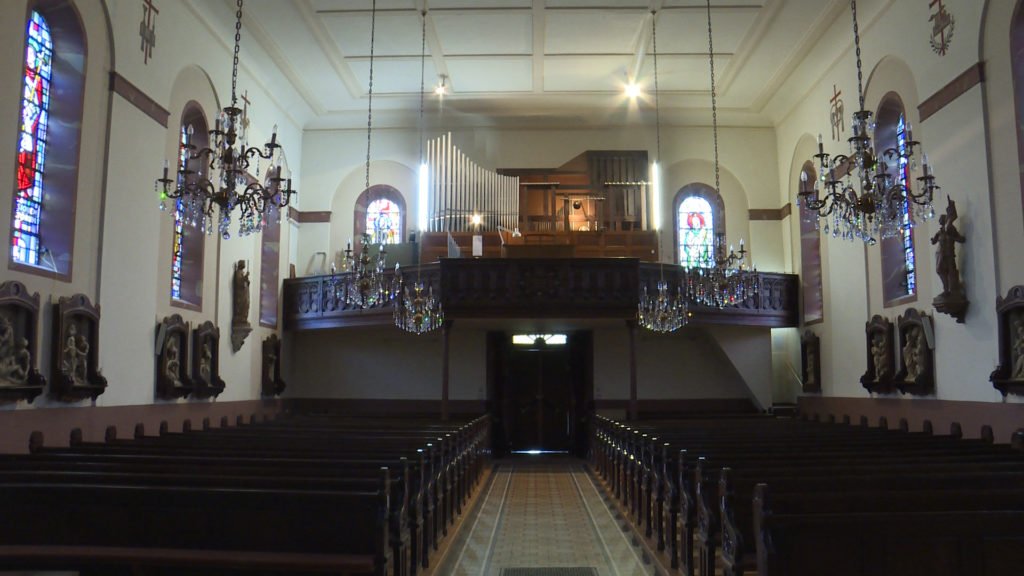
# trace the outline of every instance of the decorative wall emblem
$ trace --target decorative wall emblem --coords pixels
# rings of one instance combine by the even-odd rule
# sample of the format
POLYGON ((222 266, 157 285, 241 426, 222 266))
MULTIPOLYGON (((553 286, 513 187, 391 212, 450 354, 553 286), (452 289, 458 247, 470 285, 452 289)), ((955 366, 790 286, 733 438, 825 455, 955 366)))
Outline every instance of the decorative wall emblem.
POLYGON ((953 36, 955 27, 955 21, 952 15, 948 11, 942 0, 930 0, 929 6, 932 10, 929 20, 932 24, 932 29, 930 37, 930 44, 933 51, 942 57, 946 54, 953 36))
POLYGON ((155 18, 159 11, 153 3, 153 0, 143 0, 143 19, 140 23, 141 50, 144 55, 144 64, 148 64, 148 60, 152 57, 152 51, 156 44, 155 35, 155 18))
POLYGON ((865 389, 872 393, 890 393, 895 391, 894 381, 896 374, 896 367, 894 355, 894 331, 892 323, 888 319, 876 314, 866 325, 865 331, 867 347, 867 370, 860 380, 865 389))
POLYGON ((842 140, 842 135, 845 130, 844 118, 845 114, 844 102, 841 98, 842 92, 838 90, 834 83, 833 88, 834 93, 830 98, 830 123, 832 127, 832 139, 838 141, 842 140))

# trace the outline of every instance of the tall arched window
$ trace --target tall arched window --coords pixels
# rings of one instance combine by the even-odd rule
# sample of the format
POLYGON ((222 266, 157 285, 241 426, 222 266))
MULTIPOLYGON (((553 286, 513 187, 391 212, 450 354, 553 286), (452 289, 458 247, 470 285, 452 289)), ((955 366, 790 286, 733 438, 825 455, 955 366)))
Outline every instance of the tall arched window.
MULTIPOLYGON (((179 198, 174 201, 174 214, 171 271, 171 304, 177 306, 201 311, 206 222, 196 206, 190 206, 184 198, 179 198)), ((183 112, 179 132, 179 168, 184 168, 194 172, 192 179, 201 176, 206 168, 200 160, 190 159, 188 150, 185 146, 188 141, 198 150, 208 146, 209 139, 205 117, 199 105, 194 101, 188 103, 183 112)))
MULTIPOLYGON (((1017 125, 1018 151, 1019 166, 1024 167, 1024 122, 1024 82, 1024 2, 1018 1, 1013 17, 1010 32, 1011 62, 1017 125)), ((1021 170, 1021 187, 1022 203, 1024 203, 1024 170, 1021 170)))
POLYGON ((370 234, 373 244, 390 244, 402 242, 405 236, 406 218, 406 205, 403 195, 395 188, 388 185, 374 185, 361 193, 355 204, 354 238, 359 242, 364 232, 370 234))
POLYGON ((711 266, 714 262, 714 244, 716 235, 724 233, 724 205, 720 195, 710 186, 698 182, 683 187, 677 192, 674 205, 676 248, 676 263, 686 267, 702 266, 711 266))
POLYGON ((34 266, 40 264, 40 228, 43 194, 43 179, 46 155, 53 48, 49 26, 40 13, 32 11, 27 26, 24 75, 21 105, 21 118, 18 139, 17 173, 12 226, 12 257, 15 262, 34 266))
POLYGON ((78 15, 71 3, 51 0, 39 0, 27 18, 21 87, 16 160, 16 183, 12 204, 9 267, 32 273, 43 273, 67 281, 71 279, 81 122, 84 96, 86 52, 84 35, 78 15))
MULTIPOLYGON (((821 261, 819 218, 816 212, 808 209, 805 202, 800 202, 800 215, 801 277, 803 301, 803 320, 804 324, 821 321, 823 317, 823 291, 821 261)), ((798 182, 800 192, 812 190, 817 177, 813 162, 807 161, 802 168, 801 173, 806 176, 798 182)))
MULTIPOLYGON (((909 208, 909 203, 904 202, 903 211, 899 216, 901 220, 900 234, 881 239, 881 253, 883 292, 884 305, 895 305, 913 300, 916 296, 916 259, 913 234, 913 223, 909 208)), ((912 182, 909 172, 910 168, 906 159, 896 156, 888 159, 882 156, 885 150, 892 149, 903 152, 909 139, 905 110, 902 100, 897 94, 891 92, 883 98, 877 114, 877 125, 875 135, 875 148, 879 155, 879 162, 888 162, 889 173, 895 174, 898 181, 909 188, 912 182)))

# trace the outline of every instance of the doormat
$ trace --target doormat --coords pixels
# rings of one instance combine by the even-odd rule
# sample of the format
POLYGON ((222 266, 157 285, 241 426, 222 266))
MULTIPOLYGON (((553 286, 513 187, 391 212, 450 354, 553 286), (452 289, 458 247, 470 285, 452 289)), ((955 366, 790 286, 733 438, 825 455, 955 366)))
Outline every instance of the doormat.
POLYGON ((501 576, 597 576, 597 568, 503 568, 501 576))

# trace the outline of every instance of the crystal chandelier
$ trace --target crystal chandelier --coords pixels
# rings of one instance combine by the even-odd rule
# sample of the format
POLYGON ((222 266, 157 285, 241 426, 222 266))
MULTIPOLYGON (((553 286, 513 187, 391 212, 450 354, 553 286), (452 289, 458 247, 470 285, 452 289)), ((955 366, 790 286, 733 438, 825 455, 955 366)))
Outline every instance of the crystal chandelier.
MULTIPOLYGON (((917 192, 905 184, 910 171, 916 171, 915 149, 920 148, 921 143, 912 139, 909 123, 905 127, 906 139, 878 154, 871 145, 875 127, 872 112, 864 110, 863 77, 856 0, 851 0, 858 85, 859 110, 854 113, 851 128, 853 135, 849 138, 850 154, 831 156, 824 151, 822 137, 818 136, 819 181, 826 189, 823 197, 817 180, 811 189, 801 189, 796 201, 807 209, 805 218, 825 220, 824 233, 850 240, 859 239, 873 246, 879 238, 899 237, 905 227, 912 227, 916 219, 929 219, 935 216, 932 202, 935 191, 939 189, 928 164, 927 155, 922 154, 922 175, 916 179, 921 183, 917 192)), ((806 174, 800 177, 806 183, 806 174)))
MULTIPOLYGON (((699 259, 701 265, 687 268, 686 293, 687 297, 691 302, 705 306, 721 307, 741 303, 758 292, 759 286, 757 273, 746 268, 743 262, 747 252, 741 238, 739 254, 735 252, 731 246, 726 254, 724 234, 716 234, 713 245, 699 259)), ((717 125, 717 96, 716 92, 713 41, 710 0, 707 0, 707 11, 710 81, 712 108, 714 156, 715 191, 720 193, 720 170, 717 125)))
POLYGON ((756 270, 748 270, 743 262, 747 252, 741 239, 739 253, 735 252, 731 245, 726 255, 724 234, 717 234, 715 239, 714 256, 710 252, 699 259, 707 265, 689 268, 687 272, 686 289, 687 297, 696 304, 721 308, 743 302, 758 292, 759 282, 756 270))
MULTIPOLYGON (((418 268, 416 281, 410 286, 405 285, 404 281, 396 270, 396 280, 399 284, 394 307, 394 320, 397 327, 417 335, 429 332, 441 327, 444 321, 444 316, 440 301, 434 295, 432 286, 425 288, 420 276, 420 269, 418 268)), ((426 9, 421 11, 421 79, 419 123, 420 163, 424 166, 423 153, 423 120, 425 92, 426 9)))
MULTIPOLYGON (((687 306, 681 286, 672 294, 664 277, 664 269, 662 265, 660 278, 657 284, 657 295, 650 295, 647 284, 643 285, 638 305, 638 323, 642 328, 661 333, 673 332, 687 323, 687 306)), ((656 11, 652 11, 652 51, 654 74, 654 91, 656 130, 656 158, 654 163, 655 171, 660 158, 660 118, 658 72, 658 59, 656 29, 656 11)))
POLYGON ((273 130, 271 140, 261 148, 247 146, 247 119, 237 104, 236 94, 243 0, 237 0, 231 92, 231 104, 222 110, 216 120, 215 128, 209 131, 209 147, 198 148, 192 141, 192 128, 188 128, 182 138, 180 159, 175 177, 170 176, 168 163, 165 159, 162 176, 154 184, 160 191, 160 210, 167 210, 167 199, 174 200, 184 221, 202 227, 208 234, 213 232, 214 208, 219 208, 217 230, 224 239, 228 239, 233 209, 239 209, 239 235, 244 236, 262 230, 269 206, 286 207, 295 191, 291 186, 291 176, 283 148, 277 141, 277 125, 273 130), (265 181, 259 183, 260 165, 263 160, 269 161, 265 181), (216 177, 211 180, 210 175, 217 173, 216 177), (254 167, 255 174, 249 171, 254 167))
POLYGON ((338 275, 332 262, 332 276, 328 281, 329 289, 333 292, 335 300, 353 308, 364 309, 385 304, 391 301, 399 291, 399 267, 396 262, 394 278, 388 279, 386 273, 386 251, 382 243, 376 256, 370 254, 371 235, 365 232, 362 237, 362 247, 357 251, 353 251, 350 242, 345 250, 345 269, 349 272, 344 275, 338 275))

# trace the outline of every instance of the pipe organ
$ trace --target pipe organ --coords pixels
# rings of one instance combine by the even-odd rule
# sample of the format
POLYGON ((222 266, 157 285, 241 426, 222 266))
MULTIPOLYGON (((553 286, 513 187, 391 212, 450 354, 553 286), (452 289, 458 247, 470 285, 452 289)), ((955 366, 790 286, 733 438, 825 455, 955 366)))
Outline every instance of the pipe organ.
POLYGON ((519 178, 515 176, 506 176, 484 168, 471 160, 452 143, 451 132, 426 142, 427 179, 427 206, 428 230, 432 232, 457 231, 496 230, 500 226, 511 229, 518 226, 519 212, 519 178), (479 216, 479 224, 473 221, 474 216, 479 216))

